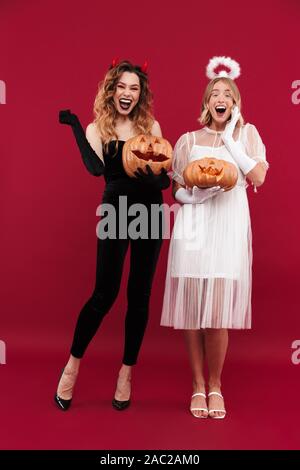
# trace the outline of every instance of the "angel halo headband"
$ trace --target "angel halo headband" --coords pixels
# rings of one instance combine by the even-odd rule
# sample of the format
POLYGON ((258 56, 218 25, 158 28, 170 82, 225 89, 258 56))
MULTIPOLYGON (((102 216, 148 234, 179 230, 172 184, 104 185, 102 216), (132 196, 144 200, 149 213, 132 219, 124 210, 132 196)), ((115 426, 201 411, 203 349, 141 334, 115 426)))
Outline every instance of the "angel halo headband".
MULTIPOLYGON (((148 61, 144 61, 143 65, 139 67, 144 74, 147 74, 148 66, 148 61)), ((113 68, 117 66, 122 61, 118 60, 120 59, 116 57, 114 58, 113 59, 110 68, 113 68)))
POLYGON ((216 78, 222 77, 229 78, 234 80, 240 76, 240 65, 235 61, 229 57, 221 56, 216 56, 211 58, 206 68, 206 74, 208 78, 212 80, 216 78), (225 66, 230 71, 228 72, 225 70, 220 70, 217 74, 215 71, 218 66, 225 66))

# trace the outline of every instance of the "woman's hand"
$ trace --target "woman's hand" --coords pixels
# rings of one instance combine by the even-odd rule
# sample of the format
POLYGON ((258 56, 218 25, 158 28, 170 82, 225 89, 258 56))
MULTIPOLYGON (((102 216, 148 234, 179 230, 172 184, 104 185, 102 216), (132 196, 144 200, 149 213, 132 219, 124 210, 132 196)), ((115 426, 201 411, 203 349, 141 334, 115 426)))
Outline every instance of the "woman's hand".
POLYGON ((74 126, 78 121, 78 117, 69 110, 63 110, 59 111, 59 122, 62 124, 66 124, 72 126, 74 126))
POLYGON ((225 191, 224 190, 224 189, 219 186, 216 186, 208 188, 200 188, 196 186, 194 186, 192 190, 192 194, 194 202, 195 203, 202 203, 211 198, 225 191))
POLYGON ((233 138, 233 133, 236 125, 240 117, 240 111, 238 107, 234 106, 232 110, 231 120, 227 123, 224 132, 220 135, 227 149, 230 153, 242 172, 246 175, 256 166, 256 162, 247 155, 240 141, 235 141, 233 138))
POLYGON ((147 163, 146 167, 147 173, 145 173, 139 166, 137 169, 134 173, 137 178, 138 179, 142 182, 147 184, 152 185, 158 189, 165 189, 169 187, 170 183, 170 179, 167 174, 167 172, 163 167, 160 174, 159 175, 155 175, 150 167, 147 163))
POLYGON ((219 186, 208 188, 200 188, 195 186, 191 189, 186 189, 182 187, 177 190, 175 194, 175 199, 179 202, 183 204, 202 204, 207 200, 225 191, 219 186))
POLYGON ((221 137, 225 145, 229 143, 232 139, 233 141, 233 133, 235 129, 237 123, 241 116, 240 111, 237 105, 234 105, 231 112, 231 120, 227 122, 225 129, 221 135, 221 137))
POLYGON ((104 174, 105 168, 103 163, 94 150, 91 146, 87 139, 84 131, 78 117, 69 110, 61 110, 59 113, 59 123, 64 124, 70 125, 80 151, 83 162, 85 166, 89 173, 95 176, 100 176, 104 174))

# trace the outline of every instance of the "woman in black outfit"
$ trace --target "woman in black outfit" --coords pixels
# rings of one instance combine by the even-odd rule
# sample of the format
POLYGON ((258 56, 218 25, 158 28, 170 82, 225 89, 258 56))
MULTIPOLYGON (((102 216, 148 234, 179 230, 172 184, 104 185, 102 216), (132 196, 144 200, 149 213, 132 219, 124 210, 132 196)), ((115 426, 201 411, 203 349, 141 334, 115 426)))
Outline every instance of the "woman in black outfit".
MULTIPOLYGON (((117 296, 120 286, 124 260, 129 244, 131 248, 130 261, 130 271, 127 289, 128 302, 125 323, 125 339, 123 359, 118 378, 115 395, 112 404, 115 409, 122 410, 130 405, 130 386, 132 367, 136 363, 147 323, 149 302, 152 282, 162 242, 162 218, 160 218, 158 234, 151 238, 151 204, 159 204, 163 202, 161 190, 169 187, 170 181, 164 169, 159 175, 154 175, 148 165, 146 174, 139 169, 136 173, 137 178, 128 177, 122 165, 122 151, 125 141, 141 133, 161 136, 160 126, 154 119, 151 110, 152 95, 149 89, 147 73, 143 67, 134 66, 127 60, 118 64, 113 63, 99 87, 94 106, 95 119, 93 123, 89 124, 85 134, 77 117, 68 110, 60 112, 59 121, 64 124, 70 125, 75 137, 84 163, 88 171, 95 176, 104 175, 106 184, 103 196, 102 203, 111 204, 116 212, 116 237, 97 238, 97 256, 96 279, 94 291, 80 312, 74 334, 70 357, 62 373, 55 396, 55 402, 61 410, 67 410, 70 406, 81 359, 89 343, 95 334, 104 317, 112 306, 117 296), (127 197, 127 208, 136 203, 143 204, 148 210, 147 238, 143 233, 142 238, 132 237, 127 231, 127 236, 119 236, 119 196, 127 197)), ((127 228, 134 217, 127 216, 127 228)), ((101 219, 99 228, 105 230, 101 225, 106 219, 101 219)))

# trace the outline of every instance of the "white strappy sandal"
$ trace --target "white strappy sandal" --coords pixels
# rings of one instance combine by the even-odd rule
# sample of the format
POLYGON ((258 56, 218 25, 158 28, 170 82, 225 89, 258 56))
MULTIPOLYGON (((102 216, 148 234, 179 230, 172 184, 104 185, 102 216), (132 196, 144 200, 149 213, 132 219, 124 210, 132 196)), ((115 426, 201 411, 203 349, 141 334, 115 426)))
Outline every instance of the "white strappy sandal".
MULTIPOLYGON (((190 408, 190 410, 192 414, 195 418, 206 418, 209 416, 201 416, 203 415, 198 416, 193 413, 193 411, 206 411, 208 414, 208 409, 206 408, 192 407, 194 408, 190 408)), ((195 397, 196 396, 201 396, 205 398, 206 400, 206 395, 205 393, 197 392, 198 393, 194 393, 191 398, 195 397)))
MULTIPOLYGON (((226 410, 224 409, 209 409, 208 414, 210 418, 217 419, 224 419, 226 415, 226 410), (222 416, 211 416, 211 413, 215 413, 216 412, 220 412, 225 414, 222 416)), ((208 397, 212 396, 213 395, 219 396, 220 398, 224 399, 222 395, 220 393, 216 392, 210 392, 209 394, 208 392, 208 397)))

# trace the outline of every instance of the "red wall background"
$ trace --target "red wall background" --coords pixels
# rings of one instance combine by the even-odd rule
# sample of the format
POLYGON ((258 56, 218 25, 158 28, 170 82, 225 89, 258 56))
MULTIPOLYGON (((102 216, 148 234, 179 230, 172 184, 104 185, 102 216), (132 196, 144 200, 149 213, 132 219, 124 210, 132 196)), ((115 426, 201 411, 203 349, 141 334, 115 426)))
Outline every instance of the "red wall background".
MULTIPOLYGON (((299 186, 296 172, 299 158, 300 106, 292 102, 292 81, 300 80, 299 59, 299 35, 300 3, 295 0, 207 2, 188 0, 183 2, 99 1, 10 1, 0 0, 0 79, 6 83, 6 104, 0 105, 1 243, 1 310, 0 337, 7 345, 7 363, 0 366, 2 410, 7 431, 1 438, 1 448, 65 448, 59 436, 37 431, 44 425, 38 416, 41 411, 48 418, 48 428, 69 429, 70 421, 61 427, 60 414, 49 405, 56 386, 59 370, 66 358, 75 322, 81 307, 92 291, 95 271, 97 209, 105 182, 88 174, 83 166, 71 130, 58 124, 58 110, 70 108, 78 115, 85 126, 92 120, 92 107, 98 84, 115 55, 141 64, 147 58, 156 116, 165 136, 173 145, 183 132, 196 129, 202 95, 207 82, 204 69, 212 55, 227 55, 240 62, 242 73, 237 82, 242 95, 243 113, 247 121, 256 124, 266 146, 270 169, 265 183, 256 194, 248 189, 252 221, 254 257, 253 272, 253 330, 249 332, 233 332, 224 381, 237 414, 231 439, 223 430, 200 443, 198 439, 199 427, 185 411, 190 392, 190 374, 181 334, 159 326, 167 257, 168 239, 164 244, 153 287, 150 323, 141 356, 140 380, 139 415, 129 415, 132 434, 125 437, 113 428, 101 436, 73 437, 65 445, 69 448, 297 448, 296 425, 300 410, 286 410, 281 416, 283 433, 276 432, 278 397, 290 401, 299 384, 300 366, 291 363, 291 343, 300 337, 299 304, 299 186), (139 430, 139 418, 145 410, 146 389, 151 391, 151 416, 160 410, 153 424, 161 430, 156 437, 149 429, 139 430), (164 427, 166 412, 170 421, 177 419, 169 396, 182 387, 175 401, 182 414, 182 434, 164 427), (268 417, 260 437, 254 433, 259 418, 252 413, 255 406, 267 407, 268 417), (41 409, 34 407, 27 415, 24 408, 33 406, 29 396, 38 392, 41 409), (243 412, 249 413, 248 434, 239 433, 243 412), (248 391, 255 400, 247 410, 241 396, 248 391), (20 397, 20 386, 23 398, 11 415, 8 403, 20 397), (26 433, 15 424, 14 416, 29 425, 26 433), (161 399, 169 405, 160 409, 161 399)), ((126 305, 125 289, 128 270, 126 265, 120 295, 105 323, 90 347, 82 382, 91 380, 90 368, 97 383, 88 396, 95 407, 98 397, 110 379, 106 395, 110 399, 121 356, 123 319, 126 305)), ((86 424, 93 429, 94 415, 90 406, 86 424)), ((99 415, 109 423, 110 415, 98 409, 99 415)), ((164 194, 166 202, 173 203, 170 192, 164 194)), ((87 393, 82 383, 82 394, 87 393)))

